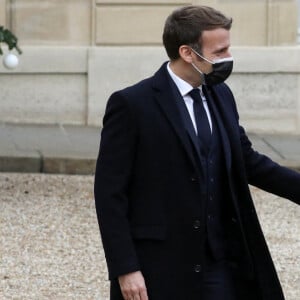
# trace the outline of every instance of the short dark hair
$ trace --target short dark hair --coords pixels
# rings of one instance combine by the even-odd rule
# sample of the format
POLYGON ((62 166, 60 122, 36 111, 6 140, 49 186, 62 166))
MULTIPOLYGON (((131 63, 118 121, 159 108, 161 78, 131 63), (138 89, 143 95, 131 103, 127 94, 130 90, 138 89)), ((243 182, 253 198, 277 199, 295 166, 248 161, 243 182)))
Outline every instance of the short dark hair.
POLYGON ((205 6, 186 6, 175 10, 167 19, 165 23, 163 35, 163 44, 170 59, 174 60, 179 58, 179 47, 182 45, 198 45, 197 49, 201 52, 202 45, 201 44, 201 40, 202 32, 206 30, 213 30, 219 28, 230 30, 232 23, 232 18, 228 18, 223 14, 213 8, 205 6))

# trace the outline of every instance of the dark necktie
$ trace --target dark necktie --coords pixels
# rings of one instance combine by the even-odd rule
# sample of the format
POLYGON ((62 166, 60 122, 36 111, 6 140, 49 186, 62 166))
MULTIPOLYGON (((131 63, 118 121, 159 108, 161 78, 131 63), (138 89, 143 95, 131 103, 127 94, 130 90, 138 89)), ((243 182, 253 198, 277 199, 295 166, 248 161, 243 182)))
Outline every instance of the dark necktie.
POLYGON ((189 93, 193 100, 193 106, 197 129, 200 148, 202 150, 207 154, 210 146, 211 140, 211 131, 207 114, 203 105, 203 101, 200 95, 200 92, 198 88, 195 88, 189 93))

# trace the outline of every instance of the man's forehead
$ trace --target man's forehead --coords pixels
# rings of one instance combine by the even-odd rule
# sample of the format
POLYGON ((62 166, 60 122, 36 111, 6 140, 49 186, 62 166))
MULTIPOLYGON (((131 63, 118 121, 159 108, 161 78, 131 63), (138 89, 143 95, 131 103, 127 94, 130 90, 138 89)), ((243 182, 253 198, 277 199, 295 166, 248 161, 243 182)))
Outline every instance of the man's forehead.
POLYGON ((201 41, 202 39, 202 47, 207 47, 217 49, 227 48, 230 47, 230 31, 222 28, 218 28, 216 29, 203 31, 201 41))

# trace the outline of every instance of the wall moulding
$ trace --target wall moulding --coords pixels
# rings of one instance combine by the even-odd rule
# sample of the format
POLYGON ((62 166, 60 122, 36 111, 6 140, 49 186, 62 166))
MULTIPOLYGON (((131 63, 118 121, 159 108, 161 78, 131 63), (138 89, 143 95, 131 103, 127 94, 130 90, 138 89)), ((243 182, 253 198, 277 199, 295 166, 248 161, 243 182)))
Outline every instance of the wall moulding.
POLYGON ((63 1, 59 0, 10 0, 7 5, 10 17, 11 28, 23 44, 30 45, 91 45, 91 33, 92 5, 94 0, 67 0, 63 1))
POLYGON ((102 4, 121 5, 132 5, 151 4, 158 5, 156 4, 165 5, 171 5, 175 4, 180 5, 180 4, 185 5, 192 4, 192 1, 174 0, 152 0, 154 1, 148 0, 127 0, 123 1, 119 0, 95 0, 95 3, 98 4, 102 4))
POLYGON ((161 35, 165 20, 171 11, 178 7, 173 5, 164 6, 151 4, 146 6, 141 5, 127 6, 101 5, 96 7, 95 28, 95 37, 97 45, 161 45, 162 43, 161 35))
POLYGON ((293 46, 281 47, 276 46, 272 47, 232 47, 231 51, 234 57, 235 62, 234 65, 234 71, 237 73, 300 73, 300 46, 293 46))
POLYGON ((7 9, 6 2, 8 1, 4 0, 0 0, 0 24, 1 26, 8 27, 7 20, 7 9))

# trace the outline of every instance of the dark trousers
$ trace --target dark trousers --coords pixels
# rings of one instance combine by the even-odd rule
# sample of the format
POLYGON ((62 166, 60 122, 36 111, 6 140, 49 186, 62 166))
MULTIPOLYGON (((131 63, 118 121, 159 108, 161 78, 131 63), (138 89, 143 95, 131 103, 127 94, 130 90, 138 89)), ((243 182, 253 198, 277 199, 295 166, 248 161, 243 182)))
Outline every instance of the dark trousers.
POLYGON ((203 297, 200 299, 207 300, 237 300, 237 289, 235 279, 233 266, 230 265, 230 263, 224 260, 218 262, 210 263, 205 269, 204 274, 203 297))
POLYGON ((213 261, 209 260, 204 271, 204 277, 203 294, 201 300, 237 300, 248 299, 259 300, 260 298, 257 294, 257 287, 254 280, 251 280, 244 278, 236 263, 227 260, 213 261))

